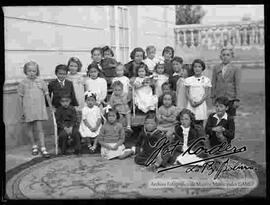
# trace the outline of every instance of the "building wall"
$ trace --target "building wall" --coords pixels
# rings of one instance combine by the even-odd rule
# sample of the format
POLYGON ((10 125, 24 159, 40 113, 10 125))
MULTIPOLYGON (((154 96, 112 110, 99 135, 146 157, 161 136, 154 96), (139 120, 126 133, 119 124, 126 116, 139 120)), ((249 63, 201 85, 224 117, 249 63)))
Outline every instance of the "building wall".
MULTIPOLYGON (((39 63, 40 68, 41 78, 55 78, 54 71, 56 64, 66 64, 68 60, 71 56, 78 57, 83 63, 83 72, 91 61, 90 50, 94 47, 108 45, 112 46, 122 40, 118 37, 118 41, 112 42, 113 35, 119 35, 119 30, 116 29, 116 33, 112 34, 110 27, 111 16, 112 7, 106 6, 45 6, 26 6, 22 7, 4 7, 5 47, 5 78, 7 83, 4 87, 4 120, 6 129, 6 145, 8 148, 27 143, 29 142, 25 134, 24 124, 20 122, 20 109, 16 90, 17 82, 24 78, 23 65, 31 59, 39 63)), ((134 48, 139 46, 144 48, 148 45, 152 44, 157 47, 157 54, 160 55, 163 48, 167 45, 174 47, 174 36, 173 27, 175 20, 175 15, 174 6, 127 6, 128 10, 129 44, 129 51, 124 56, 123 64, 129 61, 129 52, 134 48)), ((51 118, 44 125, 46 134, 53 134, 51 118)), ((115 20, 119 23, 121 20, 116 12, 120 9, 115 7, 115 20)), ((116 24, 116 27, 120 24, 116 24)))
POLYGON ((168 6, 163 5, 159 6, 138 6, 138 26, 137 41, 137 45, 146 48, 147 45, 155 45, 157 49, 157 54, 160 55, 162 54, 162 51, 165 46, 170 46, 174 47, 174 37, 175 15, 175 6, 168 6))
POLYGON ((24 63, 30 59, 36 60, 39 64, 43 76, 52 74, 56 65, 62 63, 67 63, 69 57, 76 56, 81 59, 84 67, 88 65, 91 60, 90 49, 96 46, 102 46, 109 43, 108 23, 107 19, 103 17, 106 12, 106 7, 98 6, 68 6, 62 7, 55 6, 51 7, 4 7, 5 39, 5 51, 6 73, 6 79, 19 78, 23 76, 22 67, 24 63))

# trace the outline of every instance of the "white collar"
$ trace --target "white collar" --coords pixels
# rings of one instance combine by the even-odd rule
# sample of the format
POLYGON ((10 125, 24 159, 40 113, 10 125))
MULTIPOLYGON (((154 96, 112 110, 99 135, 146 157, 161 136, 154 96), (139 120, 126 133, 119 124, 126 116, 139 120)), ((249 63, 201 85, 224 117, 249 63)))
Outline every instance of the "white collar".
POLYGON ((217 113, 212 116, 215 117, 217 119, 219 120, 217 121, 221 121, 223 119, 227 120, 228 116, 226 112, 225 113, 221 118, 221 120, 218 116, 217 113))
POLYGON ((176 75, 180 76, 180 74, 175 72, 174 71, 173 76, 178 76, 176 75))
POLYGON ((190 128, 191 127, 186 128, 181 125, 181 127, 184 133, 185 132, 189 132, 190 128))
POLYGON ((57 78, 58 81, 61 85, 63 83, 65 86, 65 79, 62 81, 61 81, 57 78))

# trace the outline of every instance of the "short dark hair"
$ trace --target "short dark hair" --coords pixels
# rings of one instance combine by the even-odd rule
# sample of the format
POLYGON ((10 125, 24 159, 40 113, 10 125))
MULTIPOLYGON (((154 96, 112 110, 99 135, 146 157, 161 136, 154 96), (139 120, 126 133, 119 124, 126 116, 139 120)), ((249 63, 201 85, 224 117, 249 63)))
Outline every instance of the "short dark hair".
POLYGON ((206 66, 204 62, 205 61, 203 61, 200 59, 195 59, 192 64, 191 67, 194 73, 194 67, 195 63, 197 63, 201 64, 203 71, 205 70, 206 66))
POLYGON ((95 50, 99 50, 102 56, 103 52, 101 47, 95 47, 91 50, 91 54, 92 56, 95 50))
POLYGON ((167 51, 171 51, 172 53, 172 59, 174 56, 174 49, 172 47, 168 46, 167 46, 163 49, 162 54, 163 57, 165 55, 163 54, 167 51))
POLYGON ((217 103, 222 104, 227 107, 229 104, 229 99, 228 98, 224 96, 221 96, 215 99, 215 105, 217 103))
POLYGON ((110 52, 113 58, 114 56, 114 54, 112 49, 108 46, 104 46, 102 49, 102 55, 104 58, 104 52, 106 51, 110 51, 110 52))
POLYGON ((143 48, 140 47, 134 48, 130 54, 130 57, 133 61, 135 57, 135 53, 138 52, 142 52, 143 54, 143 59, 147 58, 146 57, 145 50, 144 52, 143 48))
POLYGON ((159 62, 155 65, 154 70, 155 72, 157 70, 158 66, 163 65, 164 71, 165 74, 165 63, 163 62, 159 62))
POLYGON ((105 113, 105 117, 107 121, 108 119, 108 115, 110 112, 114 112, 116 115, 118 121, 120 119, 120 115, 117 110, 113 109, 114 108, 109 108, 107 112, 105 113))
POLYGON ((165 86, 169 86, 170 89, 172 89, 172 84, 169 82, 167 81, 163 83, 161 87, 163 90, 165 86))
POLYGON ((155 111, 149 111, 145 117, 145 118, 144 122, 145 121, 149 119, 154 119, 155 122, 158 123, 158 121, 155 111))
POLYGON ((163 100, 165 95, 170 95, 173 102, 173 97, 172 93, 164 93, 160 96, 162 96, 162 102, 163 100))
POLYGON ((99 74, 97 75, 99 76, 101 71, 100 70, 97 63, 96 62, 92 62, 92 63, 88 65, 87 70, 87 74, 88 76, 91 69, 92 68, 93 68, 97 69, 99 74))
POLYGON ((187 71, 188 76, 186 77, 189 77, 195 74, 194 73, 193 69, 191 69, 191 65, 189 64, 183 64, 182 69, 187 71))
POLYGON ((173 56, 172 62, 175 61, 179 62, 181 65, 183 62, 183 58, 176 56, 174 58, 173 56))
POLYGON ((80 58, 72 57, 68 60, 67 69, 70 70, 68 69, 71 62, 73 62, 77 64, 78 66, 78 72, 80 72, 82 67, 82 64, 80 60, 78 59, 80 58))
POLYGON ((26 76, 27 74, 27 69, 28 65, 32 65, 31 64, 36 66, 37 70, 37 76, 41 75, 40 74, 39 66, 36 62, 32 61, 28 61, 30 62, 25 63, 23 67, 23 71, 25 74, 26 76))
POLYGON ((146 75, 147 77, 150 73, 148 68, 147 65, 142 62, 136 69, 136 76, 138 76, 138 72, 140 68, 144 68, 146 72, 146 75))
POLYGON ((55 71, 56 76, 58 72, 60 70, 61 70, 65 71, 67 74, 68 71, 67 66, 64 64, 60 64, 56 66, 55 71))
POLYGON ((188 114, 190 118, 191 122, 191 125, 194 126, 195 120, 195 114, 190 110, 186 108, 182 109, 180 113, 177 115, 176 119, 179 123, 181 118, 184 114, 188 114))

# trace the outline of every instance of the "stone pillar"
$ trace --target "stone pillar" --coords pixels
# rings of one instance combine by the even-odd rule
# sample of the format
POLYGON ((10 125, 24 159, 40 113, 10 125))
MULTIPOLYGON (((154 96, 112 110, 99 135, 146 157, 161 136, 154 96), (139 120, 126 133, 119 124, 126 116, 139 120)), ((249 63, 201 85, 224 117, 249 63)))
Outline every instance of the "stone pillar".
POLYGON ((191 43, 190 47, 193 48, 194 46, 194 36, 193 31, 195 30, 191 29, 190 32, 191 37, 190 35, 191 39, 191 43))
POLYGON ((187 47, 187 43, 186 30, 183 30, 183 47, 187 47))
POLYGON ((198 47, 201 46, 201 29, 198 29, 198 47))
POLYGON ((246 46, 247 44, 247 29, 245 26, 243 29, 243 46, 246 46))
POLYGON ((264 29, 262 25, 259 25, 260 41, 260 45, 263 45, 264 43, 264 29))
POLYGON ((254 45, 255 32, 254 27, 254 26, 251 27, 250 38, 250 45, 254 45))

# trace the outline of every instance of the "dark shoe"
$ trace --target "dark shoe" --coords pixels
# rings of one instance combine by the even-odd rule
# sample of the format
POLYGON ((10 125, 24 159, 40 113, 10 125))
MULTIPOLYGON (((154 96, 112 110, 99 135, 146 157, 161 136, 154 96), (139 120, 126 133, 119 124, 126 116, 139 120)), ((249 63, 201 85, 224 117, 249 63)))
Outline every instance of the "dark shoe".
POLYGON ((75 150, 74 153, 76 155, 81 155, 81 151, 79 150, 75 150))
POLYGON ((148 166, 147 169, 149 171, 156 172, 158 169, 157 165, 153 164, 152 164, 148 166))

